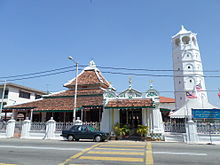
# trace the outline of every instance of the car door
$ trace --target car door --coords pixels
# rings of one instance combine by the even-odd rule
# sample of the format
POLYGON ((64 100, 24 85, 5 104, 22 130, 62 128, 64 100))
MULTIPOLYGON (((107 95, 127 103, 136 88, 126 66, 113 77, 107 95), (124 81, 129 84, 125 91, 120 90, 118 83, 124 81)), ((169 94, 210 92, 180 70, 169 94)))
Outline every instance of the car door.
POLYGON ((78 127, 77 132, 75 137, 78 139, 86 139, 87 137, 87 127, 84 125, 82 125, 78 127))
POLYGON ((90 126, 87 126, 87 134, 86 135, 87 139, 93 139, 96 133, 94 128, 90 126))

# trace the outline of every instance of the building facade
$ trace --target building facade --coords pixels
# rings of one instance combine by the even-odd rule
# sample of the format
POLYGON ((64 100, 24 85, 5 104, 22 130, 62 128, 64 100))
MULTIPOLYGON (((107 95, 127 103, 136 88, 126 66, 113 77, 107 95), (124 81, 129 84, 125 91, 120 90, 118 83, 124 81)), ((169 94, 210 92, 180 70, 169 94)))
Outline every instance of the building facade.
MULTIPOLYGON (((16 84, 12 83, 7 83, 5 84, 1 84, 0 87, 0 95, 1 101, 0 99, 0 104, 3 104, 3 106, 9 106, 17 104, 20 104, 36 100, 36 99, 40 99, 42 96, 47 94, 46 92, 31 88, 16 84), (5 90, 4 88, 5 86, 5 90), (4 90, 4 94, 3 92, 4 90)), ((4 112, 2 115, 3 116, 5 116, 4 112)))
MULTIPOLYGON (((169 111, 173 109, 175 103, 174 99, 164 97, 160 97, 158 92, 154 89, 152 85, 150 87, 146 92, 142 93, 132 88, 131 82, 130 81, 128 89, 118 94, 108 81, 104 78, 100 70, 96 66, 92 60, 77 77, 76 117, 80 117, 83 122, 95 122, 100 123, 100 129, 103 131, 111 132, 114 124, 119 123, 122 125, 127 125, 132 129, 136 129, 139 124, 146 125, 150 128, 151 133, 159 133, 162 135, 164 131, 162 115, 168 117, 169 111)), ((53 117, 56 122, 72 122, 73 118, 74 101, 76 82, 76 77, 63 85, 68 89, 59 92, 44 96, 44 97, 38 100, 13 106, 9 106, 4 109, 5 112, 9 112, 14 111, 17 115, 21 113, 26 117, 30 117, 32 121, 39 121, 44 122, 53 117)))

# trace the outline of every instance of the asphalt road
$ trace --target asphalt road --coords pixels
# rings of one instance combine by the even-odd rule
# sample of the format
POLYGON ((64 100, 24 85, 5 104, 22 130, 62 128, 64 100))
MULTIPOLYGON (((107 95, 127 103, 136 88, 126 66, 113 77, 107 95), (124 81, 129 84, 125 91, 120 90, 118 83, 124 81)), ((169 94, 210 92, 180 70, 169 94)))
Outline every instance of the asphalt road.
POLYGON ((97 164, 114 165, 118 164, 123 165, 135 165, 139 164, 150 165, 211 165, 220 165, 220 145, 190 145, 178 143, 150 142, 140 142, 118 141, 112 141, 101 143, 95 143, 91 141, 78 142, 74 142, 50 140, 32 140, 10 139, 0 139, 0 165, 38 165, 56 165, 97 164))

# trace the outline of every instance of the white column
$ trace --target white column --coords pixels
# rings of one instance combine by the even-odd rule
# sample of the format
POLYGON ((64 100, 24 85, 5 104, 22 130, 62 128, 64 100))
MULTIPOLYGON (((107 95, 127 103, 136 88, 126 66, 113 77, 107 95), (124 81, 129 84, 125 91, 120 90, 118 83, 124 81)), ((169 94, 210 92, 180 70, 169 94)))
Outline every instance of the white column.
POLYGON ((193 120, 189 120, 186 125, 186 136, 187 140, 186 138, 188 144, 191 144, 198 143, 199 140, 198 139, 197 128, 196 123, 193 122, 193 120))
POLYGON ((28 118, 27 116, 26 120, 23 121, 21 135, 21 139, 29 138, 30 136, 30 134, 31 122, 28 118))
POLYGON ((120 110, 116 109, 114 111, 114 121, 113 125, 115 125, 115 124, 120 122, 120 117, 119 113, 120 115, 120 110))
POLYGON ((147 126, 147 113, 148 109, 144 108, 142 108, 142 125, 147 126))
POLYGON ((164 125, 162 119, 162 115, 159 108, 154 109, 152 110, 153 112, 153 124, 152 122, 153 126, 153 133, 159 133, 163 134, 164 132, 164 125))
POLYGON ((46 112, 42 112, 41 115, 42 113, 42 119, 41 117, 42 122, 46 122, 46 112))
POLYGON ((56 123, 55 119, 54 121, 52 116, 51 119, 47 122, 46 127, 46 134, 44 139, 54 139, 55 137, 56 123))
POLYGON ((6 137, 9 138, 13 137, 14 135, 15 125, 15 121, 13 118, 11 119, 7 122, 6 131, 6 137))
POLYGON ((111 131, 110 128, 110 111, 112 110, 108 109, 103 109, 102 118, 101 119, 100 126, 100 130, 104 132, 110 132, 111 131))

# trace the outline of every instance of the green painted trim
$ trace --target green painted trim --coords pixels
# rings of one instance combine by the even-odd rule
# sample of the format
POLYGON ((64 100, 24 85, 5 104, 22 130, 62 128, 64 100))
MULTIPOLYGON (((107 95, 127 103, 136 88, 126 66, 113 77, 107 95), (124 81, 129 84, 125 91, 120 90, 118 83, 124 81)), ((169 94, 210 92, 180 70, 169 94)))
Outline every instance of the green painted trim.
POLYGON ((104 109, 131 109, 144 108, 156 108, 153 106, 141 106, 139 107, 104 107, 104 109))
POLYGON ((35 110, 32 112, 73 112, 73 110, 41 110, 43 111, 39 110, 35 110))
POLYGON ((170 109, 160 108, 160 111, 172 111, 170 109))
MULTIPOLYGON (((72 110, 34 110, 34 112, 73 112, 73 108, 72 110)), ((99 105, 97 106, 83 106, 76 109, 76 111, 78 111, 86 107, 102 107, 99 105)))
POLYGON ((81 106, 84 107, 103 107, 103 105, 88 105, 86 106, 81 106))
MULTIPOLYGON (((61 98, 72 98, 76 95, 73 95, 69 96, 45 96, 42 98, 46 99, 50 99, 61 98)), ((94 97, 103 96, 103 94, 93 94, 89 95, 77 95, 77 97, 94 97)))

